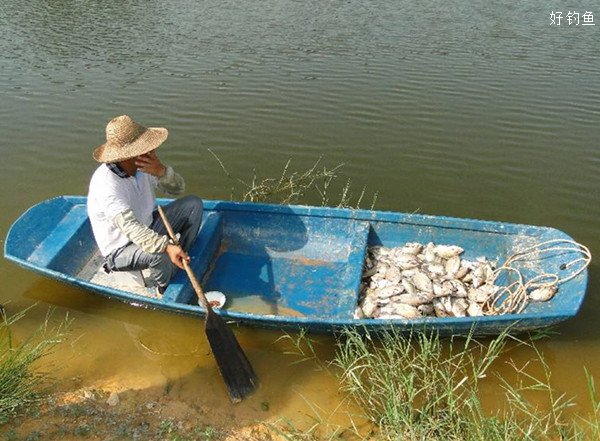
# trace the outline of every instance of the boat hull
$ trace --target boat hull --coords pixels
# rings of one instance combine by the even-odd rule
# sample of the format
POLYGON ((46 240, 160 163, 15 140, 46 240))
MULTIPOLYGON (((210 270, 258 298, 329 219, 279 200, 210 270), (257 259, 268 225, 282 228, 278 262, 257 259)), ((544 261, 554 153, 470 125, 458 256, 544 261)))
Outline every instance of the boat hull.
MULTIPOLYGON (((559 293, 549 302, 530 304, 522 313, 480 317, 399 319, 354 319, 353 315, 357 302, 366 250, 373 245, 392 247, 415 241, 460 245, 465 251, 465 258, 474 259, 481 255, 501 262, 516 250, 551 239, 571 239, 567 234, 553 228, 466 219, 375 211, 214 201, 205 201, 202 228, 190 252, 192 268, 207 291, 216 290, 226 293, 228 301, 219 314, 227 319, 246 325, 289 330, 307 329, 312 332, 329 333, 351 328, 379 331, 392 328, 405 332, 435 331, 443 335, 458 334, 495 335, 510 327, 513 332, 532 330, 556 324, 576 315, 583 300, 587 284, 587 271, 561 286, 559 293)), ((189 315, 204 316, 204 310, 196 304, 195 295, 184 271, 178 272, 161 300, 123 289, 100 284, 82 275, 82 268, 98 255, 86 211, 86 198, 78 196, 61 196, 33 206, 12 225, 5 243, 5 257, 21 266, 51 278, 136 306, 189 315)), ((558 256, 537 263, 529 268, 531 274, 558 271, 566 256, 558 256)), ((166 204, 170 200, 160 199, 159 204, 166 204)))

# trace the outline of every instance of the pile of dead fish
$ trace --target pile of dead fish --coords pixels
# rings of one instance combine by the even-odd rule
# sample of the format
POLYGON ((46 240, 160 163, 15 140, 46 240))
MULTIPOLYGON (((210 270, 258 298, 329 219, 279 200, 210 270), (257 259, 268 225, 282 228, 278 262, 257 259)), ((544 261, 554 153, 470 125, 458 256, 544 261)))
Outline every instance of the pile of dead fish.
POLYGON ((354 318, 378 318, 382 319, 401 318, 411 319, 425 316, 438 317, 459 317, 484 315, 484 308, 489 299, 493 298, 500 288, 494 284, 494 263, 481 256, 474 261, 461 258, 464 249, 455 245, 437 245, 431 242, 425 245, 413 242, 397 248, 369 247, 365 263, 359 303, 354 314, 354 318))

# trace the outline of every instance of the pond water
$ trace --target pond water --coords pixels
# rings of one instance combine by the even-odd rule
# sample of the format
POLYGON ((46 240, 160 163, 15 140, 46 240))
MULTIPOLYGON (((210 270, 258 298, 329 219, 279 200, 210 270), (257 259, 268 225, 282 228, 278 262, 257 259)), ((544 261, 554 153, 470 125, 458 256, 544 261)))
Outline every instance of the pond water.
MULTIPOLYGON (((291 158, 291 170, 305 170, 322 156, 322 164, 332 168, 344 162, 342 184, 349 178, 355 199, 366 186, 365 205, 376 192, 378 209, 545 225, 563 230, 597 254, 600 250, 599 222, 600 214, 600 26, 567 25, 565 8, 561 25, 551 25, 550 13, 564 5, 528 0, 522 2, 448 1, 267 0, 258 2, 176 0, 164 1, 67 0, 58 2, 5 0, 0 3, 0 137, 2 205, 1 240, 19 214, 38 201, 61 194, 84 194, 95 165, 91 150, 104 141, 104 125, 115 115, 128 114, 145 125, 168 127, 171 136, 158 153, 187 179, 187 191, 208 199, 229 199, 233 184, 208 149, 216 153, 232 175, 251 181, 254 168, 259 177, 275 177, 291 158)), ((67 381, 77 376, 81 385, 117 384, 124 388, 165 388, 245 421, 265 417, 260 403, 269 402, 269 416, 301 417, 311 412, 308 401, 328 410, 339 404, 336 382, 327 374, 292 362, 280 333, 243 328, 236 331, 263 381, 262 390, 246 403, 230 410, 202 335, 202 321, 136 309, 48 281, 2 260, 0 264, 0 298, 10 312, 36 304, 18 328, 24 334, 40 325, 50 305, 74 319, 72 340, 54 356, 65 367, 56 374, 67 381)), ((592 263, 586 301, 578 316, 557 329, 558 334, 540 343, 559 389, 582 397, 585 392, 584 366, 600 379, 599 265, 592 263)), ((596 13, 600 23, 600 3, 575 1, 570 10, 596 13)), ((334 351, 333 341, 323 337, 320 347, 326 357, 334 351)), ((319 204, 315 195, 304 202, 319 204)))

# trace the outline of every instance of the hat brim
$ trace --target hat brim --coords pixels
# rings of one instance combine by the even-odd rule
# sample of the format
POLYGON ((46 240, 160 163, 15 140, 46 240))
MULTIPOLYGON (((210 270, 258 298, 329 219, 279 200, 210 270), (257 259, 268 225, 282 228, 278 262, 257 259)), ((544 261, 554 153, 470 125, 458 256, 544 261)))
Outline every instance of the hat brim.
POLYGON ((104 163, 110 163, 123 161, 149 152, 159 147, 168 137, 168 130, 164 128, 151 127, 146 129, 143 133, 132 142, 121 146, 116 145, 108 142, 101 145, 95 149, 92 156, 97 162, 104 163))

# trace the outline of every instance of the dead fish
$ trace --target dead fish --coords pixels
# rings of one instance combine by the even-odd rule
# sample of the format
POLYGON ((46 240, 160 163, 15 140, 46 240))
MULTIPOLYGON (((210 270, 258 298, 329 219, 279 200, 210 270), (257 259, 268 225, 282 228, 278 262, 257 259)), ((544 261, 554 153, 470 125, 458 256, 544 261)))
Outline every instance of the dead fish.
POLYGON ((472 301, 472 302, 481 303, 485 302, 487 299, 487 294, 484 292, 478 289, 474 288, 470 288, 467 295, 468 299, 472 301))
POLYGON ((461 265, 461 260, 459 256, 458 255, 450 258, 446 261, 444 269, 447 274, 456 276, 456 274, 459 270, 461 265))
POLYGON ((353 316, 354 319, 361 319, 365 318, 365 315, 363 310, 361 307, 357 306, 355 309, 353 316))
POLYGON ((486 284, 481 286, 478 288, 473 288, 469 289, 468 294, 468 298, 473 301, 479 303, 484 303, 496 293, 499 288, 493 285, 486 284))
POLYGON ((464 252, 464 249, 458 246, 452 245, 439 245, 434 247, 434 252, 439 256, 446 259, 449 259, 460 254, 464 252))
POLYGON ((466 288, 464 284, 461 281, 457 280, 450 280, 449 282, 452 286, 453 287, 454 295, 458 297, 467 297, 468 293, 466 288))
POLYGON ((391 285, 393 284, 389 281, 385 279, 378 279, 372 278, 369 287, 372 289, 381 289, 391 285))
POLYGON ((392 266, 387 270, 384 277, 392 283, 395 284, 399 283, 401 279, 402 275, 400 269, 397 267, 392 266))
POLYGON ((478 288, 485 283, 486 279, 486 277, 485 270, 483 266, 478 266, 472 273, 472 284, 474 288, 478 288))
POLYGON ((433 285, 433 292, 434 296, 438 297, 442 296, 447 295, 449 294, 444 294, 444 290, 443 285, 437 282, 433 282, 432 287, 433 285))
POLYGON ((386 247, 380 246, 382 247, 376 248, 376 252, 378 253, 378 257, 380 258, 382 257, 386 257, 393 253, 394 249, 395 248, 386 247))
POLYGON ((404 287, 401 285, 390 285, 383 288, 379 289, 376 290, 376 295, 378 299, 386 299, 391 297, 404 291, 404 287))
MULTIPOLYGON (((444 281, 442 284, 442 294, 447 295, 452 295, 455 291, 456 293, 456 289, 453 282, 451 281, 444 281)), ((459 285, 462 286, 462 285, 463 284, 459 285)))
POLYGON ((399 318, 396 313, 396 310, 395 305, 389 305, 385 306, 381 308, 375 313, 374 318, 383 319, 390 319, 399 318))
POLYGON ((496 294, 500 288, 499 286, 495 285, 492 283, 487 283, 478 289, 482 290, 488 294, 488 298, 496 294))
POLYGON ((453 298, 449 296, 445 297, 443 297, 439 299, 444 307, 446 309, 447 313, 452 314, 452 306, 453 298))
POLYGON ((465 317, 467 313, 467 309, 469 305, 467 301, 463 298, 454 298, 451 302, 451 312, 454 317, 465 317))
POLYGON ((414 255, 415 255, 419 254, 422 250, 423 249, 423 245, 417 242, 410 242, 412 243, 407 243, 401 248, 403 253, 414 255))
POLYGON ((391 266, 387 263, 383 261, 379 261, 376 267, 377 269, 376 274, 381 274, 383 277, 390 267, 391 266))
POLYGON ((435 300, 434 298, 432 305, 434 309, 435 315, 438 317, 448 317, 449 315, 444 305, 441 300, 441 298, 436 298, 435 300))
MULTIPOLYGON (((473 280, 473 273, 468 269, 465 270, 467 271, 463 277, 458 277, 456 278, 463 279, 461 280, 465 283, 471 283, 473 280)), ((462 269, 458 271, 460 272, 462 269)))
POLYGON ((422 315, 425 316, 431 316, 435 314, 434 306, 430 303, 425 303, 427 304, 419 305, 417 308, 422 315))
POLYGON ((532 291, 529 295, 529 299, 534 302, 541 302, 550 300, 557 292, 557 288, 554 284, 550 286, 546 286, 538 288, 532 291))
POLYGON ((375 299, 377 298, 377 289, 369 288, 364 289, 365 297, 369 297, 375 299))
POLYGON ((472 261, 465 259, 464 258, 461 262, 461 268, 463 267, 468 269, 469 271, 469 272, 474 270, 478 265, 477 265, 472 261))
POLYGON ((452 297, 448 296, 446 297, 442 297, 434 299, 433 302, 434 309, 436 313, 436 316, 440 317, 444 317, 453 316, 452 307, 452 297))
POLYGON ((412 278, 412 276, 419 270, 417 269, 410 269, 408 270, 403 270, 402 273, 402 277, 405 278, 412 278))
POLYGON ((471 301, 468 308, 467 309, 467 314, 474 317, 477 316, 483 316, 483 310, 481 306, 477 303, 473 301, 471 301))
POLYGON ((416 294, 417 292, 417 290, 413 284, 407 279, 402 279, 402 281, 401 282, 404 287, 406 292, 409 294, 416 294))
POLYGON ((443 297, 448 296, 453 294, 455 290, 454 289, 452 284, 448 281, 445 281, 441 284, 434 282, 433 285, 433 293, 435 297, 443 297))
POLYGON ((494 271, 490 263, 486 262, 480 265, 481 271, 481 275, 484 279, 484 283, 488 283, 492 279, 494 275, 494 271))
POLYGON ((378 309, 378 304, 370 298, 367 298, 363 303, 362 308, 364 315, 368 317, 372 317, 377 309, 378 309))
POLYGON ((387 305, 393 304, 393 301, 390 299, 392 298, 378 298, 377 301, 378 306, 383 307, 387 305))
POLYGON ((494 283, 496 279, 497 275, 494 268, 491 264, 488 264, 486 267, 486 283, 494 283))
POLYGON ((413 306, 417 306, 425 304, 430 302, 431 300, 429 297, 418 294, 402 294, 397 296, 398 302, 409 305, 413 306))
POLYGON ((422 271, 416 271, 412 278, 412 283, 419 291, 431 293, 433 292, 433 288, 431 279, 422 271))
POLYGON ((428 266, 428 270, 432 275, 439 276, 446 274, 446 270, 444 266, 441 264, 437 264, 433 263, 428 266))
POLYGON ((415 307, 404 303, 400 303, 395 306, 395 313, 400 316, 404 318, 409 319, 421 317, 421 312, 415 307))
POLYGON ((465 266, 462 266, 462 262, 461 265, 459 269, 455 272, 454 277, 454 278, 465 281, 467 280, 463 279, 469 274, 470 269, 465 266))
POLYGON ((419 266, 419 262, 414 255, 408 254, 401 254, 395 258, 394 262, 403 270, 409 270, 415 268, 419 266))
POLYGON ((431 242, 429 242, 425 247, 422 252, 425 261, 429 263, 431 263, 435 261, 437 257, 436 253, 435 252, 435 245, 431 242))

